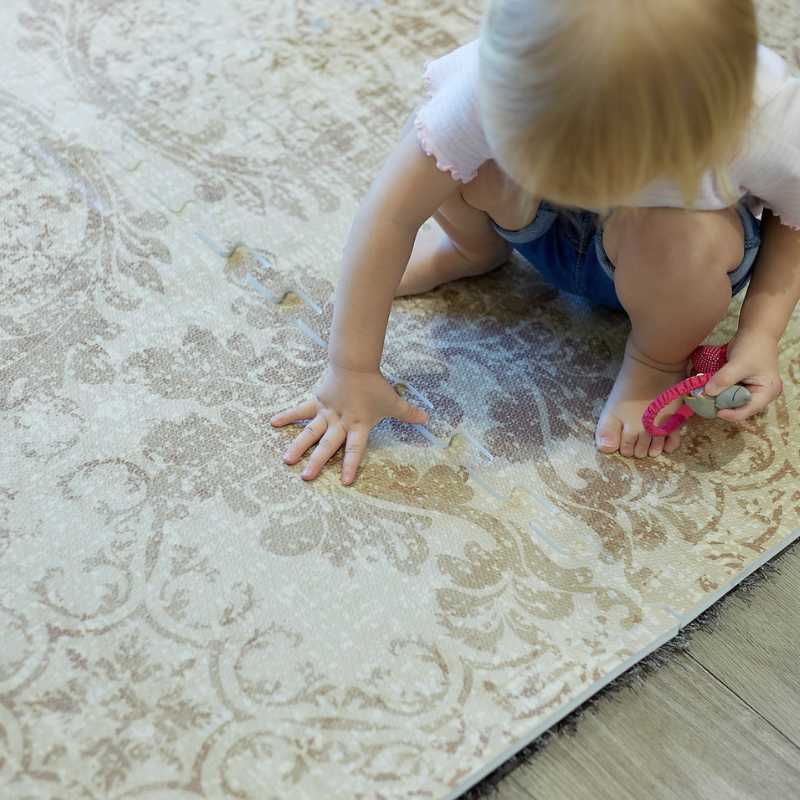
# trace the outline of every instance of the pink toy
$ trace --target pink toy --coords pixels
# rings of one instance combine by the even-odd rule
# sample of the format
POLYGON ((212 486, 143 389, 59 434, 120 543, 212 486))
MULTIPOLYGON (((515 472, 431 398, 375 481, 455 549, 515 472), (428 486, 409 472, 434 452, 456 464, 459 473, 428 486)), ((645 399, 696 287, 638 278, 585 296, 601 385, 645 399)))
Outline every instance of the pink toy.
POLYGON ((727 344, 720 346, 701 345, 692 353, 691 358, 694 375, 685 379, 659 395, 648 407, 641 418, 646 431, 655 436, 665 436, 674 431, 695 413, 707 418, 715 418, 717 410, 728 408, 738 408, 749 402, 751 395, 745 387, 738 384, 729 387, 714 398, 703 394, 703 388, 717 371, 727 362, 727 344), (686 402, 663 425, 655 426, 655 419, 659 412, 670 403, 682 396, 686 402))

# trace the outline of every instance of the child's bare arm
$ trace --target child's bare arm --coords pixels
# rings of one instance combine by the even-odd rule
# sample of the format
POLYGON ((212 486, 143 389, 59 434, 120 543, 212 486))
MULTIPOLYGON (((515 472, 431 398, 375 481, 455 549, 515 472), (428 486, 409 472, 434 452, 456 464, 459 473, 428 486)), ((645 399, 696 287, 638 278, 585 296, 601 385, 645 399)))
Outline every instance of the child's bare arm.
POLYGON ((762 242, 753 274, 740 315, 737 335, 729 345, 728 362, 710 381, 705 391, 713 396, 736 382, 747 384, 753 396, 751 402, 739 409, 720 411, 717 415, 729 421, 739 422, 766 408, 783 390, 778 370, 778 344, 800 298, 800 233, 780 223, 777 217, 765 210, 762 217, 761 230, 762 242))
POLYGON ((353 369, 377 370, 380 362, 387 323, 394 295, 411 254, 418 229, 460 185, 448 174, 438 169, 433 158, 425 155, 418 143, 415 130, 407 123, 404 135, 374 180, 353 221, 344 251, 343 268, 337 287, 328 357, 333 363, 353 369))
POLYGON ((328 351, 329 363, 313 391, 314 398, 274 416, 271 421, 276 426, 312 418, 283 455, 286 462, 293 465, 315 442, 320 441, 301 476, 313 480, 330 457, 345 443, 342 482, 351 484, 366 449, 369 430, 387 415, 409 422, 423 423, 428 418, 424 411, 401 399, 379 370, 388 319, 394 295, 407 265, 419 227, 460 185, 450 174, 438 169, 433 158, 426 155, 420 146, 410 117, 397 145, 374 180, 353 221, 344 250, 342 268, 334 300, 334 312, 328 351))
POLYGON ((762 215, 761 234, 762 242, 759 252, 758 259, 740 316, 739 330, 752 330, 769 334, 777 340, 782 337, 791 316, 800 298, 800 232, 783 224, 766 208, 762 215))

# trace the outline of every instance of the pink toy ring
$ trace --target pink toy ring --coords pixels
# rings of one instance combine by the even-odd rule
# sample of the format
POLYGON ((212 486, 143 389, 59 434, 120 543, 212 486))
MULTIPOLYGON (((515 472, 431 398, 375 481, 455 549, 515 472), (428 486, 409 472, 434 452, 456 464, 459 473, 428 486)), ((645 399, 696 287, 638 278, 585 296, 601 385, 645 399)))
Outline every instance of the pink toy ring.
POLYGON ((655 419, 659 412, 673 401, 688 394, 693 390, 704 386, 709 382, 712 376, 711 374, 698 374, 685 379, 659 395, 647 408, 642 417, 642 422, 646 430, 653 436, 665 436, 671 433, 679 427, 690 417, 695 413, 692 408, 684 403, 662 426, 655 426, 655 419))
MULTIPOLYGON (((647 408, 642 417, 643 426, 652 436, 666 436, 674 431, 696 412, 691 406, 684 403, 663 425, 657 426, 654 421, 659 412, 676 399, 686 396, 689 403, 704 402, 699 399, 697 390, 705 386, 716 372, 727 362, 727 344, 722 346, 700 346, 691 355, 692 366, 696 374, 681 381, 660 394, 647 408)), ((750 393, 746 388, 737 384, 727 389, 716 398, 716 408, 732 408, 739 407, 749 401, 750 393), (723 395, 727 395, 725 406, 717 402, 722 399, 723 395)), ((698 407, 702 416, 714 416, 716 412, 713 407, 710 413, 704 408, 698 407)), ((711 402, 711 398, 706 398, 705 403, 711 402)))

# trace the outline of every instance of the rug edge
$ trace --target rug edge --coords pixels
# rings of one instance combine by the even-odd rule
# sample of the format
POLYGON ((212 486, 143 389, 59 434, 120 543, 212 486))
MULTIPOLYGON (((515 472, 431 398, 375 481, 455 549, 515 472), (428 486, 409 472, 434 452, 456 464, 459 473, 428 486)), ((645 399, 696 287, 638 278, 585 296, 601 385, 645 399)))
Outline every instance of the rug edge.
POLYGON ((644 648, 607 673, 600 681, 585 689, 561 709, 557 710, 535 726, 532 731, 519 739, 502 753, 464 779, 457 788, 445 795, 439 800, 456 800, 524 749, 614 681, 650 655, 680 635, 681 631, 741 584, 753 573, 800 539, 800 527, 785 536, 778 544, 767 550, 734 578, 712 594, 708 602, 703 601, 681 617, 681 621, 670 627, 666 633, 656 637, 644 648))

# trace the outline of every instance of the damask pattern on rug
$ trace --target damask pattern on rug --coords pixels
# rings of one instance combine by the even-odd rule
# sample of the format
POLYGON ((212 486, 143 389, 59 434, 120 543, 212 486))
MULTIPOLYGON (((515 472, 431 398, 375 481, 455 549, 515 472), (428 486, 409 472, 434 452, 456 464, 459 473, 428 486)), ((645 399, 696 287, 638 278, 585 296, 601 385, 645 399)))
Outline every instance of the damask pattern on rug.
MULTIPOLYGON (((465 789, 502 754, 514 752, 609 680, 617 668, 665 641, 723 591, 800 534, 800 319, 796 314, 782 343, 783 397, 740 427, 695 419, 679 453, 645 462, 602 456, 593 450, 593 423, 616 372, 627 330, 625 319, 556 293, 518 258, 491 274, 394 302, 382 365, 386 376, 432 411, 427 428, 386 420, 375 428, 355 485, 340 485, 341 453, 309 484, 279 457, 297 430, 271 428, 269 417, 305 396, 322 371, 342 247, 356 208, 423 92, 422 64, 476 35, 479 0, 307 0, 108 3, 104 0, 10 0, 0 11, 0 53, 6 78, 0 94, 0 599, 0 798, 298 798, 446 798, 465 789)), ((800 11, 788 0, 759 2, 764 40, 789 58, 800 35, 800 11)), ((735 333, 737 304, 714 335, 721 342, 735 333)))

